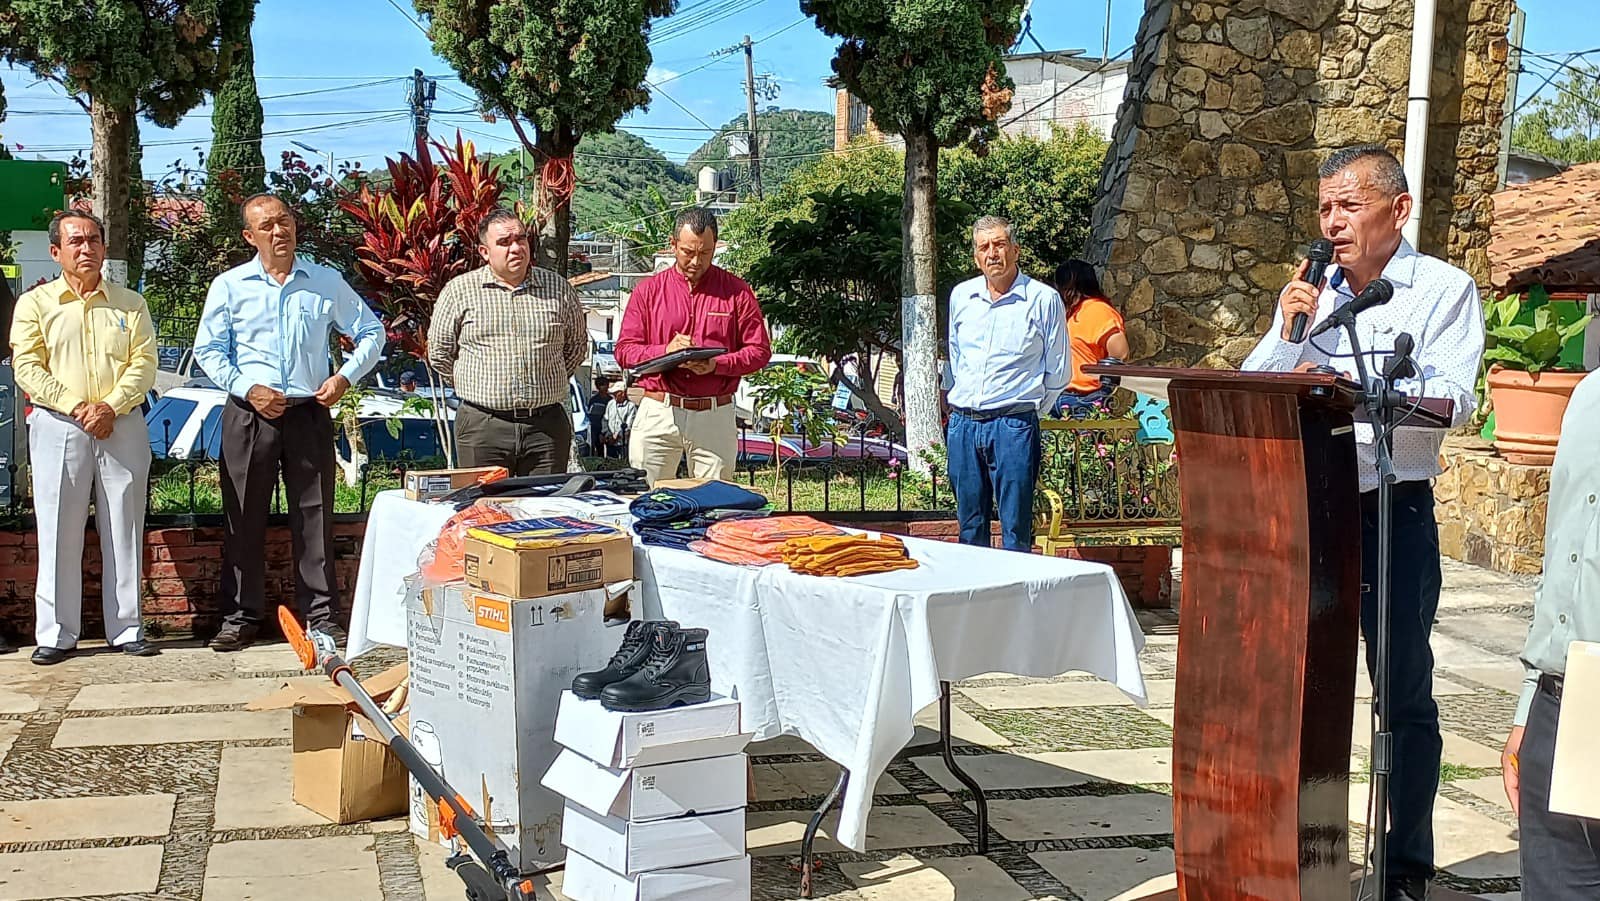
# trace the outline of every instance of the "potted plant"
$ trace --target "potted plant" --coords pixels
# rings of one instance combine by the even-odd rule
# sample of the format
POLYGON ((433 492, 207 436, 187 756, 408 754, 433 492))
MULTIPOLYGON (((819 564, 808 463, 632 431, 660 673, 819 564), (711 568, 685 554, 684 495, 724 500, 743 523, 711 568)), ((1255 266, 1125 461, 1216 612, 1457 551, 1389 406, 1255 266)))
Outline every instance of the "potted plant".
POLYGON ((1512 295, 1487 305, 1485 362, 1489 367, 1486 381, 1495 415, 1495 446, 1503 458, 1515 464, 1549 466, 1553 461, 1561 423, 1572 392, 1587 373, 1562 368, 1560 359, 1566 343, 1584 332, 1592 316, 1562 317, 1540 287, 1530 290, 1526 303, 1522 295, 1512 295), (1527 323, 1526 311, 1532 312, 1532 324, 1527 323))

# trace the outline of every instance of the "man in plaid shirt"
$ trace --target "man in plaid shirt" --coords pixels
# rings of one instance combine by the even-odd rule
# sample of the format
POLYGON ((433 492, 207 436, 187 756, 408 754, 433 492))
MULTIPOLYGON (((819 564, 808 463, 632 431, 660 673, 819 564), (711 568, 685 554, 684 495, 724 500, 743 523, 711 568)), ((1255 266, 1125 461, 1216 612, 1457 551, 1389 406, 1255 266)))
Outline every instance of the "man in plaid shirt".
POLYGON ((488 265, 452 279, 440 294, 429 331, 427 352, 430 364, 453 384, 461 404, 454 423, 460 462, 463 467, 503 466, 514 475, 541 475, 567 471, 574 430, 566 405, 570 379, 588 355, 589 342, 584 313, 576 290, 557 273, 533 266, 529 235, 516 214, 502 208, 487 215, 479 227, 480 250, 488 265))

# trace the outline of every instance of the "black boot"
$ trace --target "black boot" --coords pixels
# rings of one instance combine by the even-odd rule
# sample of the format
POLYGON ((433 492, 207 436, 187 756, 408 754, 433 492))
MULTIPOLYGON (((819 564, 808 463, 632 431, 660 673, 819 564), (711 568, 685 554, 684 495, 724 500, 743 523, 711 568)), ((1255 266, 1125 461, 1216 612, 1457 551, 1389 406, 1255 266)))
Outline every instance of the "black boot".
POLYGON ((676 706, 704 703, 710 699, 709 669, 706 657, 707 629, 661 629, 654 633, 648 658, 640 669, 627 679, 607 685, 601 693, 600 701, 609 711, 642 712, 662 710, 676 706))
POLYGON ((679 624, 670 621, 656 622, 633 621, 628 624, 622 643, 606 667, 598 671, 582 673, 575 677, 572 684, 572 691, 578 697, 590 700, 600 698, 603 688, 632 676, 646 663, 653 643, 652 635, 658 630, 675 631, 679 624))

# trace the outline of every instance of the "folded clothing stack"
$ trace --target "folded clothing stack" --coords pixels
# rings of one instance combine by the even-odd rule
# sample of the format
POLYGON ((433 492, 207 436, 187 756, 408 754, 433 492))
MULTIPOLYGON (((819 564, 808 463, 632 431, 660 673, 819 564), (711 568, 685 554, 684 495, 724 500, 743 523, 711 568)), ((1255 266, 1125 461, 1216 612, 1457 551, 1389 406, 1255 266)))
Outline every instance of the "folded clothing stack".
POLYGON ((891 535, 846 534, 838 536, 817 536, 788 539, 782 546, 782 559, 794 572, 822 576, 854 576, 917 568, 919 564, 909 556, 903 541, 891 535))
POLYGON ((843 536, 843 530, 808 516, 782 516, 756 520, 739 520, 717 523, 707 528, 704 540, 693 541, 688 548, 709 558, 740 565, 762 566, 784 562, 783 549, 785 542, 794 539, 816 536, 843 536))
POLYGON ((644 544, 681 549, 689 549, 692 543, 706 539, 709 528, 717 523, 737 519, 762 518, 766 516, 765 510, 712 510, 699 513, 683 519, 670 521, 636 521, 634 530, 644 544))
POLYGON ((698 514, 719 510, 759 511, 767 509, 769 502, 765 496, 730 483, 721 481, 709 481, 690 487, 656 488, 636 498, 629 507, 639 523, 661 524, 685 520, 698 514))

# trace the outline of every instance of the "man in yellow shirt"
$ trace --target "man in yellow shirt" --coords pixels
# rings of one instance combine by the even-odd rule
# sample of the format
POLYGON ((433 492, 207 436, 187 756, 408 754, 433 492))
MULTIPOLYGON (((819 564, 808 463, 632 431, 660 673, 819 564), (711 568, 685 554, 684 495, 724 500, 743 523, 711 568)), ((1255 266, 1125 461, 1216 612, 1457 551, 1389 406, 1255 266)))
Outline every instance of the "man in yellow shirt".
POLYGON ((156 339, 145 300, 137 293, 101 279, 106 250, 102 225, 90 214, 70 210, 57 214, 49 224, 50 251, 63 275, 20 296, 10 332, 15 380, 34 405, 28 419, 30 464, 39 541, 39 567, 36 590, 36 665, 52 665, 65 659, 81 637, 82 558, 88 507, 93 500, 102 554, 103 609, 108 643, 132 656, 152 656, 158 651, 143 639, 141 612, 143 534, 151 453, 140 404, 153 385, 157 368, 156 339))

